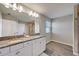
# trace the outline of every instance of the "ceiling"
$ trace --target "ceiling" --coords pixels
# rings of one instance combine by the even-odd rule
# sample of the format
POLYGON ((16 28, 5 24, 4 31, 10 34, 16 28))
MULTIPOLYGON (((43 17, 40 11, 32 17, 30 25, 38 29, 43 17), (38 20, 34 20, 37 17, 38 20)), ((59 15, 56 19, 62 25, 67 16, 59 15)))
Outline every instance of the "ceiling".
POLYGON ((71 14, 73 14, 73 12, 74 8, 73 8, 75 4, 71 3, 23 3, 23 5, 29 8, 34 10, 35 11, 44 15, 50 18, 54 18, 63 16, 71 14))

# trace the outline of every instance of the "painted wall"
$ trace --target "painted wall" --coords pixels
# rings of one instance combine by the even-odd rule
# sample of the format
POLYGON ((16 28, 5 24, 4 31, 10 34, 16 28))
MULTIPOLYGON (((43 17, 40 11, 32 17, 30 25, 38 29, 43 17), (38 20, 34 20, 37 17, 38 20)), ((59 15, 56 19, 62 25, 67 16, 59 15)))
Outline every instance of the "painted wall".
POLYGON ((68 16, 58 17, 60 18, 55 18, 52 22, 52 41, 60 42, 61 43, 73 46, 73 16, 71 15, 66 15, 68 16))
MULTIPOLYGON (((40 34, 42 34, 46 35, 46 39, 47 43, 51 41, 52 37, 51 36, 52 33, 51 28, 50 26, 50 32, 48 33, 45 32, 45 21, 47 20, 51 22, 51 21, 52 20, 44 16, 40 15, 40 23, 39 21, 40 27, 40 34)), ((52 24, 53 23, 51 23, 51 24, 52 24)))

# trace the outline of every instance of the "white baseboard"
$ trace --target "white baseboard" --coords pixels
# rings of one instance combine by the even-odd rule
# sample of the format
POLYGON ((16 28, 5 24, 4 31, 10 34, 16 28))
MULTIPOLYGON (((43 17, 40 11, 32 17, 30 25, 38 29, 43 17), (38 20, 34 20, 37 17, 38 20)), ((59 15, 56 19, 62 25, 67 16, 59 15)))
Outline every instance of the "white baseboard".
POLYGON ((72 45, 65 43, 59 41, 53 40, 52 41, 56 42, 67 45, 74 47, 72 45))

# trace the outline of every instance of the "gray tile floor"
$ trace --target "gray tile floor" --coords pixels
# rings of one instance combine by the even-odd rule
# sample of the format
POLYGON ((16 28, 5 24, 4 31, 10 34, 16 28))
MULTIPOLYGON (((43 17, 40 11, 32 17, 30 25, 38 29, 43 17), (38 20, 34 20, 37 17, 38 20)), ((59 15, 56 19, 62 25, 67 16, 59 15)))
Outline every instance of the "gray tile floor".
POLYGON ((70 46, 59 43, 55 42, 51 41, 53 42, 49 42, 47 45, 45 53, 50 56, 74 56, 73 53, 72 47, 70 46))

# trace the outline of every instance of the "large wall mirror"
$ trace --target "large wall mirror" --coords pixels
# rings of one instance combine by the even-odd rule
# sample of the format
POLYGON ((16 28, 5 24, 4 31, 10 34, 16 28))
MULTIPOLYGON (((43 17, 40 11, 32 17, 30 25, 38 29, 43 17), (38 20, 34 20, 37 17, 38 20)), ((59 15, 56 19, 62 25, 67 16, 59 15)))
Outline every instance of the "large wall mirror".
POLYGON ((35 34, 40 33, 39 20, 39 16, 38 18, 34 17, 31 16, 24 12, 18 11, 9 7, 6 6, 6 7, 2 4, 0 4, 0 37, 11 36, 17 35, 30 34, 35 34))

